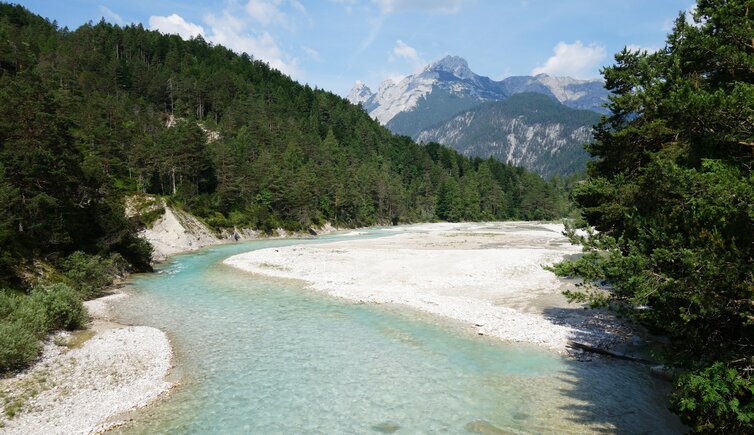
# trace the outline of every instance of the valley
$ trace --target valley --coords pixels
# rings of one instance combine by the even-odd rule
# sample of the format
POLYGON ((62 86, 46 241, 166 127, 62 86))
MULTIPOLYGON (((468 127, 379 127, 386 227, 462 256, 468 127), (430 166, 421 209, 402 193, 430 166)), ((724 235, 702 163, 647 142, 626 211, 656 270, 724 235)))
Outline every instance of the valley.
POLYGON ((754 433, 754 11, 753 0, 600 2, 420 0, 240 0, 210 4, 196 0, 155 2, 0 0, 0 433, 484 433, 754 433))
POLYGON ((359 104, 375 119, 395 133, 409 136, 422 143, 436 142, 448 146, 469 157, 494 158, 502 162, 524 167, 545 177, 574 175, 583 172, 589 157, 583 146, 592 139, 591 129, 599 120, 599 114, 605 114, 608 94, 600 80, 578 80, 567 77, 551 77, 543 74, 532 77, 509 77, 501 81, 495 81, 470 71, 467 61, 457 56, 448 56, 426 66, 420 73, 408 76, 396 83, 390 80, 383 82, 375 94, 362 82, 357 82, 347 98, 353 103, 359 104))

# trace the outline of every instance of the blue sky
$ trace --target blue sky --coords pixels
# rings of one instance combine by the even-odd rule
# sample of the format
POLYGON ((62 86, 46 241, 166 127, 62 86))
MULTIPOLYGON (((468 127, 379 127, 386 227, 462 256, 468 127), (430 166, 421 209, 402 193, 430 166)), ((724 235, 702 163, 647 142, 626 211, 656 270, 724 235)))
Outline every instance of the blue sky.
POLYGON ((679 11, 690 9, 694 0, 305 0, 231 0, 219 1, 179 0, 64 0, 21 0, 20 4, 71 29, 89 21, 97 21, 102 17, 116 24, 142 23, 146 27, 187 37, 200 33, 206 40, 254 55, 302 82, 345 95, 356 80, 362 80, 375 90, 384 78, 396 78, 419 71, 425 64, 449 54, 465 57, 474 72, 498 80, 511 75, 526 75, 539 72, 583 78, 599 77, 599 66, 610 64, 614 53, 626 46, 656 49, 664 45, 665 37, 679 11))

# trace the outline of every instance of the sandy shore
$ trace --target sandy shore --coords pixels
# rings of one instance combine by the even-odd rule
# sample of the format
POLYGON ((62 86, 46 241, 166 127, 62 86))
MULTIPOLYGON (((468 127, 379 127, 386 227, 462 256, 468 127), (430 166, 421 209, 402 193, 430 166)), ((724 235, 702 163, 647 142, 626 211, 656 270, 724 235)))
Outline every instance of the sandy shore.
POLYGON ((276 277, 306 280, 313 289, 350 300, 375 303, 396 303, 465 322, 482 334, 494 336, 508 341, 532 343, 560 352, 565 352, 567 341, 574 340, 607 347, 626 337, 628 333, 606 313, 587 310, 568 304, 561 293, 564 283, 542 267, 579 252, 581 248, 571 245, 562 234, 563 225, 519 222, 506 223, 460 224, 428 224, 400 227, 397 234, 386 237, 258 250, 230 257, 225 263, 249 272, 276 277))
POLYGON ((142 326, 123 326, 112 322, 109 310, 109 302, 127 296, 123 294, 115 294, 85 303, 93 320, 89 329, 73 333, 59 333, 46 342, 42 357, 36 364, 22 374, 0 381, 0 392, 4 411, 0 417, 0 432, 12 434, 82 434, 95 433, 123 422, 124 413, 147 405, 171 387, 166 377, 171 367, 172 351, 167 335, 158 329, 142 326), (16 415, 8 419, 6 411, 14 408, 16 415))

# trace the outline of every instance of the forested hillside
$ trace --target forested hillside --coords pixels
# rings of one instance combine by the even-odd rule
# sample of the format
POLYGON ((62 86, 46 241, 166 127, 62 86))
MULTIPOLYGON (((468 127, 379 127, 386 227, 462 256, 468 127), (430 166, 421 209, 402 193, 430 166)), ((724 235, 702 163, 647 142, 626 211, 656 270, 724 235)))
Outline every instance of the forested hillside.
POLYGON ((697 431, 711 433, 754 433, 754 172, 754 0, 698 0, 694 22, 686 22, 682 14, 676 22, 664 49, 654 53, 625 50, 616 55, 616 64, 604 70, 607 86, 613 93, 609 107, 612 113, 595 128, 595 139, 588 149, 597 159, 588 166, 588 180, 576 189, 575 198, 583 209, 586 221, 600 232, 582 240, 586 254, 577 261, 563 264, 557 269, 564 275, 578 275, 590 282, 609 283, 611 290, 571 295, 617 308, 672 340, 666 354, 660 355, 682 373, 676 380, 672 407, 697 431))
POLYGON ((0 19, 3 109, 1 137, 5 192, 9 197, 5 227, 15 237, 23 234, 32 244, 83 245, 91 249, 107 230, 94 228, 82 213, 100 217, 105 197, 137 192, 171 195, 214 225, 248 225, 265 229, 281 226, 295 229, 328 221, 351 225, 442 219, 554 218, 560 213, 557 192, 530 173, 492 161, 470 160, 439 146, 422 147, 403 137, 396 137, 370 119, 362 110, 334 94, 300 85, 260 61, 209 44, 200 38, 188 41, 144 29, 139 25, 122 28, 103 22, 85 25, 72 32, 55 26, 17 6, 2 5, 0 19))
MULTIPOLYGON (((436 144, 421 146, 404 137, 395 136, 371 119, 362 109, 333 94, 296 83, 264 63, 197 38, 189 41, 132 25, 123 28, 104 22, 86 24, 71 32, 18 6, 0 3, 0 255, 0 285, 26 290, 36 282, 62 281, 75 288, 109 270, 121 270, 125 260, 137 269, 149 268, 150 246, 135 236, 139 223, 124 217, 124 197, 138 193, 157 194, 195 214, 215 228, 242 226, 269 231, 278 227, 297 230, 327 222, 348 226, 436 220, 519 219, 549 219, 561 216, 567 203, 559 189, 532 173, 491 160, 469 159, 436 144), (34 261, 42 261, 68 278, 53 279, 57 272, 40 277, 34 261)), ((0 320, 15 328, 28 323, 17 309, 24 300, 12 298, 0 301, 0 320)), ((0 370, 17 364, 0 364, 0 370)), ((40 294, 58 293, 42 289, 40 294)))

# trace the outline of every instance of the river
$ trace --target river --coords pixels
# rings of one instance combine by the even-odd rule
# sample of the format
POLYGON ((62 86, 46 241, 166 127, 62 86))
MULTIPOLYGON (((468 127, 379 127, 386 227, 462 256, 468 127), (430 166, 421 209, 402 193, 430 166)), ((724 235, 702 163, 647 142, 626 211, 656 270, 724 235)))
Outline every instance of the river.
MULTIPOLYGON (((613 360, 576 361, 530 345, 507 344, 485 337, 479 337, 458 323, 396 306, 361 304, 336 299, 305 289, 301 282, 265 278, 248 274, 222 264, 223 259, 244 251, 303 243, 309 240, 273 240, 224 245, 173 258, 155 274, 135 275, 127 288, 133 296, 120 301, 116 307, 121 322, 149 325, 167 331, 175 350, 173 378, 181 384, 164 400, 135 414, 133 422, 117 431, 123 433, 406 433, 679 433, 683 429, 666 409, 668 385, 650 376, 645 366, 613 360)), ((315 241, 343 240, 343 236, 324 236, 315 241)), ((376 237, 386 233, 374 230, 358 238, 376 237)))

